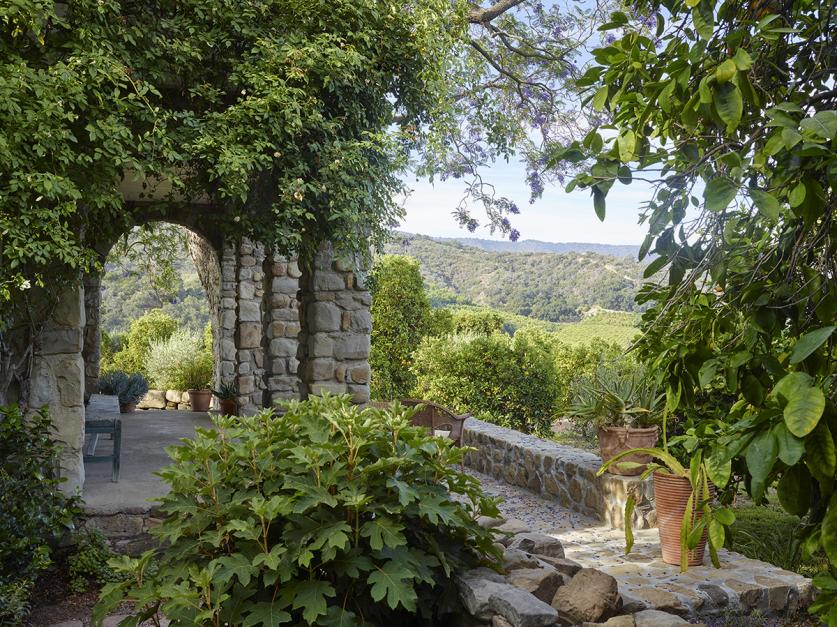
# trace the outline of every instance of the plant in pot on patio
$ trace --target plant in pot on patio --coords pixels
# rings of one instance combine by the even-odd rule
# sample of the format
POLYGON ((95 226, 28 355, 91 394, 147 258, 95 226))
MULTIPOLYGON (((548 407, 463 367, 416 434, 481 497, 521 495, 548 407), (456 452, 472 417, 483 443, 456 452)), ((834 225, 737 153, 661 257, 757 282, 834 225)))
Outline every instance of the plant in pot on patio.
MULTIPOLYGON (((596 428, 602 461, 606 462, 630 449, 653 448, 658 440, 664 397, 658 384, 642 366, 625 360, 600 364, 594 372, 575 381, 575 390, 564 414, 585 432, 591 427, 596 428)), ((607 465, 607 472, 622 475, 640 475, 651 460, 649 456, 640 453, 621 457, 622 462, 607 465)))
MULTIPOLYGON (((723 424, 716 420, 706 421, 667 442, 665 420, 663 420, 663 448, 635 448, 619 453, 603 464, 596 474, 600 476, 613 464, 622 463, 635 468, 641 464, 624 461, 633 455, 643 455, 652 459, 640 475, 641 480, 653 475, 655 505, 663 562, 680 566, 681 572, 685 572, 689 567, 703 564, 707 544, 714 567, 720 567, 717 550, 724 545, 727 527, 736 520, 731 509, 714 505, 717 490, 722 489, 729 483, 731 472, 731 459, 737 454, 728 446, 709 445, 720 441, 718 435, 723 429, 723 424)), ((630 552, 633 545, 631 518, 635 502, 633 495, 628 495, 625 507, 626 554, 630 552)))
POLYGON ((181 375, 183 384, 188 393, 192 411, 207 412, 210 406, 212 397, 212 391, 209 386, 213 375, 213 358, 211 353, 202 350, 189 357, 181 365, 181 375))
POLYGON ((237 384, 232 380, 225 380, 221 382, 218 390, 212 390, 213 394, 219 399, 220 412, 224 415, 237 415, 237 398, 239 393, 237 384))
POLYGON ((148 391, 148 383, 141 373, 128 374, 119 370, 109 372, 101 376, 99 382, 99 392, 104 394, 117 396, 121 413, 130 413, 136 410, 136 405, 148 391))

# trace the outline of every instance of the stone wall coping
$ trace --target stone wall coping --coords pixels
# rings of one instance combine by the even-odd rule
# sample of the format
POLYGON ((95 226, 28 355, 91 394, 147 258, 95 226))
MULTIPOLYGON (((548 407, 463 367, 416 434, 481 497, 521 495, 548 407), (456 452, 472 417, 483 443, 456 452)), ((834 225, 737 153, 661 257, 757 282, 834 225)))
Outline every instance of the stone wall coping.
POLYGON ((475 469, 512 485, 520 486, 557 499, 562 506, 586 515, 594 516, 617 528, 624 526, 624 507, 628 496, 632 495, 636 503, 632 515, 632 525, 639 529, 656 526, 656 515, 653 505, 653 486, 650 479, 606 473, 599 477, 595 475, 601 465, 601 458, 594 453, 526 434, 471 417, 465 421, 463 429, 463 444, 478 449, 465 455, 465 464, 475 469))

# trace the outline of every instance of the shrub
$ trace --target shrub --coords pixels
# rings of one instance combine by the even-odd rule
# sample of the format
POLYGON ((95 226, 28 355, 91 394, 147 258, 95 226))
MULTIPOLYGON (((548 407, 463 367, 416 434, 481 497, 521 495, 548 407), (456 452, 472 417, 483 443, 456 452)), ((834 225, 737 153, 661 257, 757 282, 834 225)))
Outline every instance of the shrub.
POLYGON ((426 339, 415 354, 413 370, 417 378, 415 396, 444 404, 460 412, 469 412, 483 419, 527 433, 547 434, 552 424, 557 394, 556 374, 552 358, 545 345, 523 336, 511 338, 505 334, 496 333, 492 335, 449 336, 426 339))
POLYGON ((424 288, 418 262, 410 257, 398 255, 385 255, 376 259, 370 276, 369 285, 372 298, 371 313, 373 322, 371 336, 370 366, 372 371, 371 390, 373 398, 389 399, 407 396, 416 381, 410 370, 412 354, 430 328, 431 310, 424 288))
POLYGON ((84 529, 75 535, 75 545, 74 550, 67 558, 70 591, 75 594, 80 594, 87 590, 91 582, 102 584, 119 579, 107 562, 115 556, 107 545, 104 535, 98 529, 84 529))
POLYGON ((135 404, 139 402, 148 390, 148 384, 144 377, 139 373, 128 374, 121 371, 117 370, 108 372, 101 376, 99 383, 99 391, 103 394, 117 395, 120 404, 135 404))
POLYGON ((160 473, 172 490, 159 500, 166 518, 155 533, 166 543, 158 558, 158 573, 150 577, 144 569, 154 553, 110 563, 133 579, 105 586, 93 617, 99 619, 125 599, 133 603, 138 615, 151 616, 157 609, 179 624, 277 625, 282 624, 360 624, 417 625, 416 611, 428 621, 441 615, 453 575, 484 560, 483 556, 500 557, 493 543, 493 532, 476 524, 478 515, 496 515, 496 501, 484 497, 476 479, 457 471, 464 450, 409 424, 410 411, 401 408, 360 410, 344 396, 289 403, 281 419, 268 409, 252 417, 215 417, 216 430, 199 430, 194 439, 168 450, 175 463, 160 473))
POLYGON ((70 528, 77 509, 77 499, 68 497, 59 490, 58 464, 59 448, 52 438, 52 424, 46 411, 40 411, 25 418, 18 407, 0 408, 0 624, 20 624, 28 611, 28 597, 38 573, 50 565, 52 545, 64 531, 70 528))
POLYGON ((176 331, 178 325, 174 319, 159 309, 153 309, 131 323, 128 333, 124 336, 121 350, 113 355, 113 368, 127 372, 139 372, 148 378, 149 374, 146 363, 152 343, 167 339, 176 331))
POLYGON ((201 338, 196 334, 187 330, 178 330, 167 338, 158 340, 152 342, 146 360, 146 364, 152 386, 156 389, 169 390, 188 390, 184 377, 184 369, 195 359, 195 355, 201 352, 201 338))
POLYGON ((191 356, 182 364, 180 372, 182 387, 176 389, 193 390, 204 390, 209 388, 213 377, 214 364, 212 352, 202 349, 191 356))
POLYGON ((506 320, 500 313, 491 310, 467 309, 452 310, 452 329, 455 334, 491 334, 495 332, 506 330, 506 320))

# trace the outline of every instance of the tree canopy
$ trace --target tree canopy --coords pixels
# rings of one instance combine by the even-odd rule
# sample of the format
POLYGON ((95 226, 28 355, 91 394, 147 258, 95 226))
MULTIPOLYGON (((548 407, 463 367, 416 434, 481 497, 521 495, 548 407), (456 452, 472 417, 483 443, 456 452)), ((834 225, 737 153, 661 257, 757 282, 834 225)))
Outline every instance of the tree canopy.
POLYGON ((814 581, 823 591, 814 606, 837 625, 837 456, 837 352, 837 226, 835 210, 837 111, 837 19, 834 2, 811 0, 741 3, 704 0, 641 2, 636 11, 652 19, 638 21, 618 11, 604 27, 613 41, 593 52, 595 63, 581 79, 591 105, 607 117, 606 123, 575 144, 556 153, 553 161, 593 159, 592 167, 569 185, 590 188, 596 213, 603 219, 610 187, 640 179, 652 182, 655 191, 641 212, 649 230, 639 255, 656 254, 645 275, 666 269, 668 282, 647 284, 639 299, 653 304, 645 316, 646 333, 637 350, 662 373, 668 388, 668 409, 675 411, 706 410, 692 426, 719 488, 740 478, 756 503, 766 499, 768 486, 778 479, 778 500, 791 514, 808 515, 803 547, 808 552, 824 550, 834 568, 814 581), (729 405, 705 402, 712 390, 733 396, 729 405))

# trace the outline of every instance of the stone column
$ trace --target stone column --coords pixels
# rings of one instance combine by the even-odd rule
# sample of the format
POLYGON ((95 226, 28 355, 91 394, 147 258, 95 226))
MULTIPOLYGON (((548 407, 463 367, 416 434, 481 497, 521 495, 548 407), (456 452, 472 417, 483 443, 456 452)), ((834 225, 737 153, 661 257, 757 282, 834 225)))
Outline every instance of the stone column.
POLYGON ((325 391, 336 394, 349 393, 355 403, 368 402, 370 370, 368 361, 370 346, 371 320, 370 309, 371 297, 351 265, 334 258, 331 244, 325 244, 317 255, 310 269, 304 272, 300 280, 301 308, 300 319, 303 324, 300 351, 301 396, 321 394, 325 391))
POLYGON ((299 399, 298 359, 300 327, 298 298, 300 271, 296 260, 276 255, 269 255, 264 261, 264 311, 265 397, 262 404, 267 407, 272 406, 278 399, 299 399))
POLYGON ((84 405, 85 365, 82 353, 84 343, 85 315, 84 291, 80 284, 63 292, 54 310, 37 341, 34 354, 29 397, 29 408, 33 410, 48 407, 56 434, 56 438, 63 446, 60 462, 62 475, 68 480, 61 487, 68 494, 80 492, 84 482, 83 452, 85 412, 84 405))
POLYGON ((85 322, 82 354, 84 361, 85 372, 84 403, 88 401, 91 395, 98 392, 99 369, 101 341, 100 325, 101 287, 101 275, 97 274, 85 274, 83 278, 85 322))
POLYGON ((213 378, 216 390, 223 378, 231 378, 232 373, 224 377, 221 372, 221 299, 222 277, 219 253, 205 238, 191 231, 187 231, 187 241, 190 254, 194 262, 201 283, 207 295, 208 299, 213 342, 214 372, 213 378))

